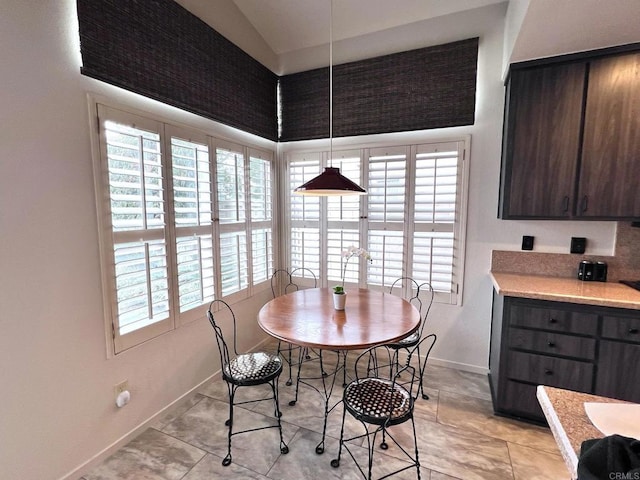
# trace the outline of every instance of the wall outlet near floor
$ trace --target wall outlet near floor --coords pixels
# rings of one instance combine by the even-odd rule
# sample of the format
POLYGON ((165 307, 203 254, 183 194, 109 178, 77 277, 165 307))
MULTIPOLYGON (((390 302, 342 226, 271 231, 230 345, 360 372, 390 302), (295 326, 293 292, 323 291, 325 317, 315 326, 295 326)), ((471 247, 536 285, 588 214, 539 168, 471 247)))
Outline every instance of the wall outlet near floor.
POLYGON ((128 381, 129 380, 124 380, 114 386, 114 393, 116 398, 117 398, 119 394, 125 391, 129 390, 128 381))

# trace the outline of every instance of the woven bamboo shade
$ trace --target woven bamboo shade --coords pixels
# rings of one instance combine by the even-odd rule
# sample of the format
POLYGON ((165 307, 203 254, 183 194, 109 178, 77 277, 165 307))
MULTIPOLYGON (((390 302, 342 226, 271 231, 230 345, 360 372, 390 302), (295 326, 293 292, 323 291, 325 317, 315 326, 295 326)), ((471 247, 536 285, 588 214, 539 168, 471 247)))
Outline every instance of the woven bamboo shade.
POLYGON ((277 140, 277 118, 276 107, 277 76, 173 0, 77 0, 82 60, 82 73, 89 76, 271 140, 277 140))

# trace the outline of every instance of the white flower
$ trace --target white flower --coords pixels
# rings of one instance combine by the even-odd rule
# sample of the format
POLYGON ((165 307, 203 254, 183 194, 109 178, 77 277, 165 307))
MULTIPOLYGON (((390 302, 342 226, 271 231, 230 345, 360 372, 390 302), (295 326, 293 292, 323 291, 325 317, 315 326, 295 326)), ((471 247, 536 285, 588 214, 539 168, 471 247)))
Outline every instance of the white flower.
POLYGON ((343 268, 342 277, 342 286, 344 286, 347 266, 350 259, 355 256, 363 258, 368 261, 372 262, 372 258, 369 252, 362 248, 358 248, 352 245, 342 252, 342 257, 345 259, 343 268))

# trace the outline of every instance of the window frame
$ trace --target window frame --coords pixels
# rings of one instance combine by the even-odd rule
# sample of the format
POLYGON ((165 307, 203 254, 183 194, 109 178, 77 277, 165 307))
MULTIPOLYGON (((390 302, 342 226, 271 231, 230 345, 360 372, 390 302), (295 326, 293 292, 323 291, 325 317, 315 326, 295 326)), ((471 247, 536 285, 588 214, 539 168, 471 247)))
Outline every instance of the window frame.
MULTIPOLYGON (((462 306, 463 296, 468 201, 471 135, 449 136, 439 136, 426 135, 412 137, 410 141, 358 142, 357 138, 345 139, 339 147, 333 149, 333 158, 338 158, 343 152, 359 150, 361 161, 361 178, 366 179, 360 184, 368 190, 369 168, 369 152, 383 148, 393 151, 406 151, 406 167, 404 205, 405 217, 405 228, 399 227, 403 240, 403 258, 402 263, 403 275, 410 275, 412 271, 414 224, 414 207, 413 202, 416 186, 416 156, 420 148, 433 144, 444 145, 457 144, 459 164, 457 173, 456 216, 453 224, 454 250, 453 276, 451 293, 435 292, 434 302, 462 306), (411 221, 406 221, 409 214, 411 221)), ((283 184, 288 185, 290 177, 290 164, 293 157, 320 155, 321 160, 320 169, 330 165, 328 149, 310 146, 315 142, 300 142, 295 144, 288 145, 282 156, 284 166, 282 170, 283 184)), ((327 230, 329 222, 327 216, 327 199, 321 198, 319 227, 321 240, 320 267, 318 273, 319 286, 328 287, 337 282, 327 277, 327 230)), ((287 264, 291 262, 292 255, 291 244, 291 191, 284 194, 284 209, 286 217, 281 233, 283 238, 283 252, 287 264)), ((359 221, 360 245, 369 250, 367 237, 371 223, 369 219, 367 196, 360 196, 360 217, 359 221)), ((358 283, 344 282, 347 286, 383 290, 381 286, 367 284, 366 274, 358 273, 358 283)), ((359 265, 359 272, 365 272, 367 267, 366 259, 354 258, 349 263, 357 261, 359 265)), ((385 292, 388 285, 384 285, 385 292)))
MULTIPOLYGON (((211 131, 175 121, 157 114, 141 111, 133 107, 116 103, 104 98, 88 95, 94 185, 95 189, 102 290, 107 359, 154 338, 176 330, 197 320, 205 318, 209 300, 181 312, 179 302, 177 245, 176 241, 181 227, 176 227, 173 184, 172 137, 208 146, 209 164, 209 176, 211 184, 211 213, 214 221, 218 216, 218 202, 216 184, 216 150, 219 145, 235 144, 242 153, 244 160, 245 203, 247 210, 241 229, 247 241, 247 287, 225 296, 221 294, 222 285, 220 267, 220 222, 212 221, 210 227, 212 238, 214 281, 214 298, 220 298, 233 304, 270 289, 269 279, 253 283, 252 242, 252 231, 255 226, 251 221, 250 210, 251 194, 249 172, 250 154, 270 163, 270 218, 256 223, 262 228, 269 228, 271 232, 270 254, 272 265, 276 261, 277 246, 279 234, 274 225, 276 197, 275 193, 276 147, 272 149, 241 139, 221 136, 211 131), (118 324, 117 288, 115 281, 114 245, 106 135, 104 121, 113 121, 158 133, 163 177, 164 225, 160 230, 165 241, 169 299, 169 317, 126 334, 120 334, 118 324)), ((203 227, 185 227, 189 229, 203 230, 203 227)))

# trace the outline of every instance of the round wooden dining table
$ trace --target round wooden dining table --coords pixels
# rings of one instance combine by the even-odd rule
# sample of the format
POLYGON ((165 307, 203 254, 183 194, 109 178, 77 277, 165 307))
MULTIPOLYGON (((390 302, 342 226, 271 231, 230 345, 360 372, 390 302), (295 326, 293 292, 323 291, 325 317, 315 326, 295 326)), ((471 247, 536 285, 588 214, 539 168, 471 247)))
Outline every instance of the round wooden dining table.
POLYGON ((258 314, 258 323, 265 332, 280 340, 306 347, 335 351, 361 349, 398 340, 412 333, 419 327, 421 319, 420 313, 411 303, 394 295, 367 289, 356 289, 346 290, 347 294, 345 311, 334 310, 331 288, 312 288, 294 292, 274 298, 262 307, 258 314))
POLYGON ((295 397, 288 405, 294 406, 298 399, 298 387, 301 383, 314 389, 322 395, 324 400, 324 415, 322 437, 315 450, 318 454, 324 453, 328 414, 340 403, 330 406, 330 400, 339 370, 343 372, 343 385, 346 385, 346 357, 349 350, 362 349, 398 340, 412 333, 419 327, 421 319, 419 311, 409 302, 397 296, 367 289, 348 289, 345 310, 335 310, 333 303, 333 290, 328 288, 312 288, 294 292, 274 298, 262 307, 258 314, 258 323, 265 332, 282 341, 303 347, 299 358, 295 397), (301 378, 302 356, 308 348, 319 350, 320 376, 301 378), (327 373, 322 354, 323 349, 337 353, 336 368, 327 373), (315 384, 306 380, 320 379, 322 383, 322 390, 315 384))

